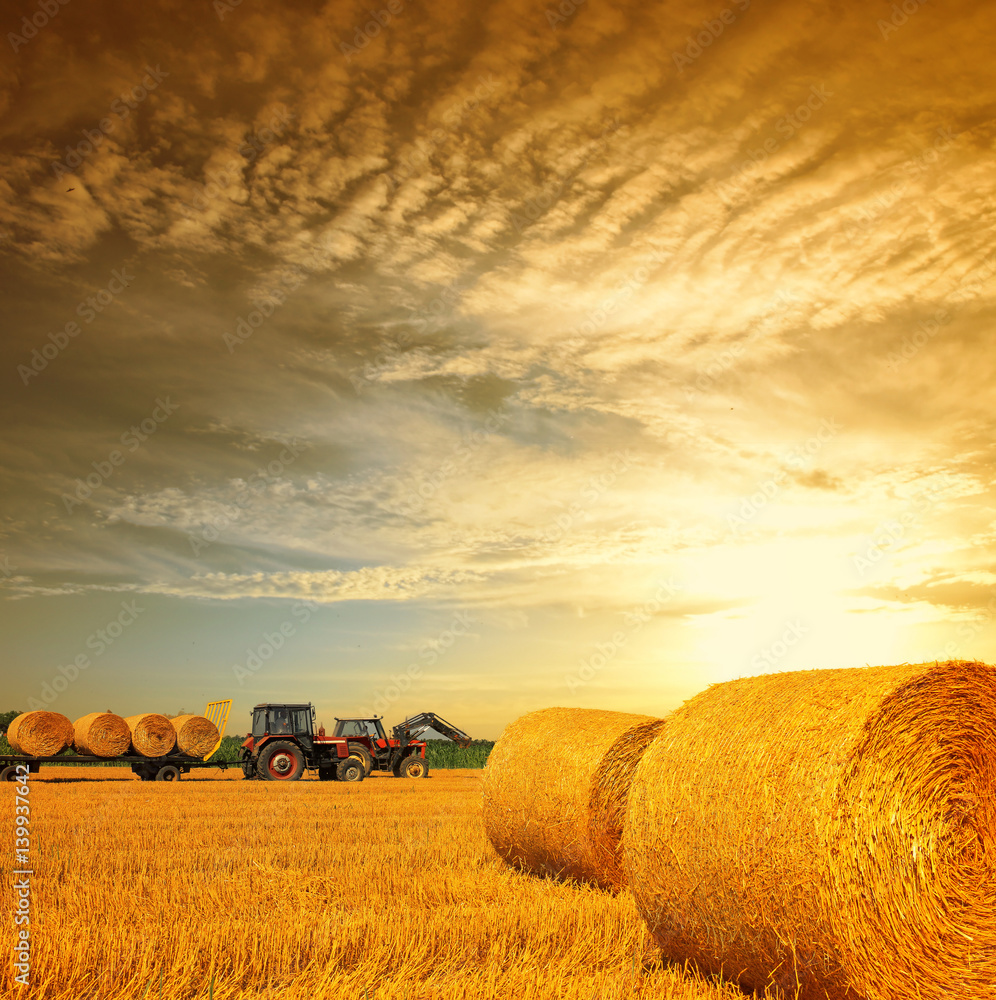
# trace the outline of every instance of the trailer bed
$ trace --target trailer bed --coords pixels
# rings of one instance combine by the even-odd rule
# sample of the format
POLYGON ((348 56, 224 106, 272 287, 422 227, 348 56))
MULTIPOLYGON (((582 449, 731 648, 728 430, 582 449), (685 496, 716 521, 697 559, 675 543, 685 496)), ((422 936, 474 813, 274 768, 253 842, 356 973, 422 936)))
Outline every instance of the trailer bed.
POLYGON ((142 780, 175 781, 193 768, 216 768, 241 767, 241 761, 206 761, 202 759, 175 755, 153 758, 133 754, 107 758, 89 755, 69 756, 61 755, 32 757, 20 755, 0 755, 0 781, 19 781, 18 765, 27 765, 29 773, 38 773, 42 764, 59 765, 129 764, 133 772, 142 780))

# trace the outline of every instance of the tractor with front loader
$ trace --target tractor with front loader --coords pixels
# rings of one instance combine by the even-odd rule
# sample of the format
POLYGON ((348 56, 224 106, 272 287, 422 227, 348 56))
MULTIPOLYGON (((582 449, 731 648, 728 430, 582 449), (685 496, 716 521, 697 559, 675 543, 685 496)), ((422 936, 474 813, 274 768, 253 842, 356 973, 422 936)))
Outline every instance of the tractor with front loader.
POLYGON ((254 706, 252 717, 252 731, 242 745, 240 760, 245 778, 284 781, 299 780, 306 770, 314 771, 320 780, 361 781, 375 769, 392 772, 396 777, 426 777, 425 741, 419 738, 431 729, 458 742, 462 746, 470 745, 470 737, 432 713, 423 713, 394 727, 389 738, 379 717, 338 719, 333 735, 327 735, 323 726, 315 727, 316 710, 312 704, 264 704, 254 706))
POLYGON ((429 773, 425 760, 425 743, 422 738, 430 729, 466 748, 472 742, 471 737, 432 712, 423 712, 394 727, 390 737, 386 734, 380 717, 366 718, 357 717, 341 718, 337 717, 333 737, 346 739, 349 755, 361 759, 367 776, 374 770, 390 771, 397 777, 424 777, 429 773))

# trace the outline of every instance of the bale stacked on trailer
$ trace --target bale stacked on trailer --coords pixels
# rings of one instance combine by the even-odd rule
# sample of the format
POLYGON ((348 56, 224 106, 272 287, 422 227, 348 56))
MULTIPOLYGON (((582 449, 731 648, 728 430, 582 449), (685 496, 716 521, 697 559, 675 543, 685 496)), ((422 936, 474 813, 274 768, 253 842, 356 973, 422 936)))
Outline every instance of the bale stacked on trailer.
POLYGON ((7 731, 7 739, 15 753, 27 756, 40 757, 57 755, 72 744, 74 737, 74 728, 69 719, 58 713, 42 710, 38 710, 18 715, 11 723, 7 731))
POLYGON ((948 662, 862 669, 796 672, 742 679, 711 687, 669 717, 667 728, 644 754, 632 783, 624 834, 626 871, 639 908, 666 958, 725 975, 754 990, 773 983, 802 1000, 992 999, 996 988, 996 669, 980 663, 948 662))
POLYGON ((172 751, 176 743, 176 732, 170 720, 165 716, 157 714, 141 714, 125 718, 131 734, 131 750, 136 754, 152 758, 164 756, 172 751))
POLYGON ((176 735, 176 745, 180 752, 189 756, 202 758, 211 752, 216 746, 220 739, 220 734, 216 725, 204 716, 188 714, 175 717, 170 720, 176 735))
POLYGON ((508 864, 537 874, 581 880, 615 891, 625 884, 619 856, 619 840, 630 776, 641 751, 665 723, 649 716, 598 710, 551 708, 525 715, 506 728, 489 756, 484 783, 484 824, 493 848, 508 864))
POLYGON ((88 714, 74 722, 74 748, 78 754, 110 758, 127 753, 131 742, 131 733, 123 717, 110 712, 88 714))

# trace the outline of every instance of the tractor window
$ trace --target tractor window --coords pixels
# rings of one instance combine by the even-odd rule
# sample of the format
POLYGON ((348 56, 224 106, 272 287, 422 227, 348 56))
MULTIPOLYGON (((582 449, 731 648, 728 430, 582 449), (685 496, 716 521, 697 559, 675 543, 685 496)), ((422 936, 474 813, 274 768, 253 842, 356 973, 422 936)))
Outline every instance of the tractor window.
POLYGON ((301 709, 293 711, 294 723, 294 727, 293 732, 301 735, 307 735, 311 733, 311 718, 309 709, 301 709))
POLYGON ((336 731, 335 735, 343 737, 364 737, 369 736, 375 738, 379 735, 378 730, 378 723, 372 720, 344 720, 337 723, 336 731))
POLYGON ((253 710, 252 735, 255 739, 261 737, 266 734, 266 712, 264 708, 253 710))
POLYGON ((270 710, 270 725, 269 730, 270 734, 291 734, 291 726, 290 711, 285 708, 276 708, 270 710))

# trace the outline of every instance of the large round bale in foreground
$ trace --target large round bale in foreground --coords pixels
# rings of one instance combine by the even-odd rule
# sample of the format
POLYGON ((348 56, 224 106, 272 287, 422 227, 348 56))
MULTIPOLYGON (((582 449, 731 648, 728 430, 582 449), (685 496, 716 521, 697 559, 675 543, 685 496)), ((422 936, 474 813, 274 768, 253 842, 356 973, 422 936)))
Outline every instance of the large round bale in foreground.
POLYGON ((213 750, 221 737, 215 724, 205 717, 200 715, 181 715, 170 720, 176 734, 176 744, 181 753, 191 756, 202 758, 213 750))
POLYGON ((664 955, 757 989, 773 983, 802 1000, 952 1000, 996 997, 996 669, 977 662, 954 661, 862 669, 795 672, 743 679, 711 687, 671 715, 666 729, 644 754, 632 783, 624 832, 626 872, 638 906, 664 955))
POLYGON ((126 721, 120 716, 110 712, 88 714, 74 722, 74 748, 78 754, 112 758, 128 752, 131 740, 131 735, 126 721))
POLYGON ((507 727, 489 755, 484 784, 484 827, 495 850, 508 864, 536 874, 581 880, 615 891, 625 885, 619 846, 629 782, 641 753, 658 732, 664 721, 648 716, 600 710, 550 708, 525 715, 507 727))
POLYGON ((19 715, 11 722, 6 734, 7 739, 15 753, 30 756, 55 756, 72 744, 74 736, 73 725, 68 718, 58 713, 42 710, 37 710, 19 715))
POLYGON ((176 745, 176 732, 171 722, 167 717, 157 714, 141 714, 125 718, 131 734, 131 748, 134 753, 148 757, 160 757, 169 753, 176 745))

